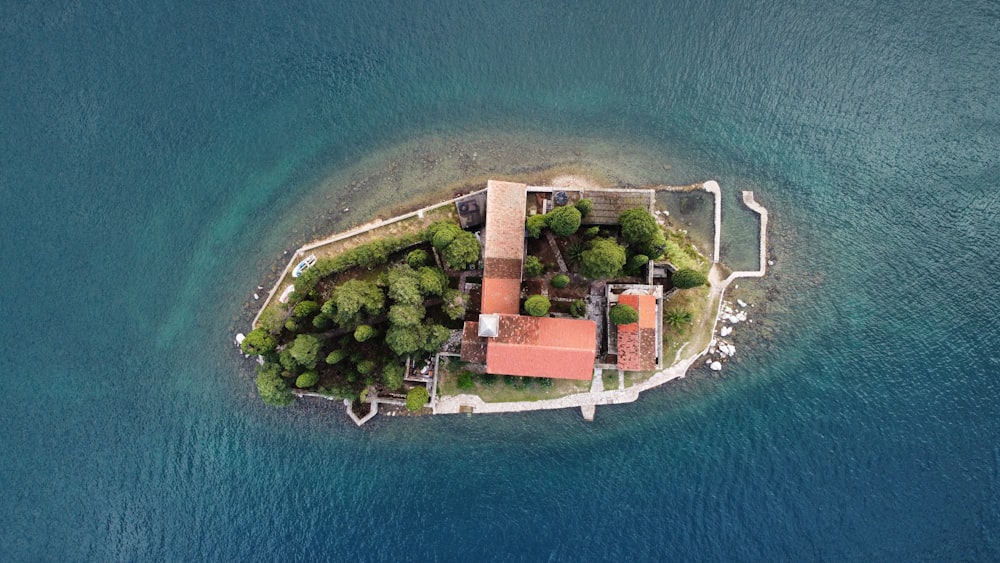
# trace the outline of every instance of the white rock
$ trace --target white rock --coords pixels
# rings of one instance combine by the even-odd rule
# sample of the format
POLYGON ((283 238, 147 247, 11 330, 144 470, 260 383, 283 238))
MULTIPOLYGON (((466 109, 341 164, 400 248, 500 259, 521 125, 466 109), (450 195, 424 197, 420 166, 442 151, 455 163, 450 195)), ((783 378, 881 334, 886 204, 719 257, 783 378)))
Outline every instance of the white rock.
POLYGON ((733 331, 733 327, 723 326, 720 331, 720 336, 724 337, 729 336, 733 331))
POLYGON ((238 333, 235 338, 235 341, 236 345, 241 345, 245 338, 245 335, 242 333, 238 333))
POLYGON ((734 345, 730 344, 728 344, 721 346, 720 349, 724 349, 727 355, 731 356, 735 355, 736 349, 734 345))
POLYGON ((737 299, 737 303, 739 306, 744 308, 747 307, 747 303, 739 299, 737 299))
POLYGON ((719 371, 722 369, 722 365, 719 361, 715 361, 710 364, 710 369, 713 371, 719 371))
POLYGON ((254 292, 253 297, 255 300, 259 300, 259 296, 256 292, 255 294, 254 292))
POLYGON ((769 266, 773 266, 775 262, 772 260, 768 260, 767 263, 769 266))

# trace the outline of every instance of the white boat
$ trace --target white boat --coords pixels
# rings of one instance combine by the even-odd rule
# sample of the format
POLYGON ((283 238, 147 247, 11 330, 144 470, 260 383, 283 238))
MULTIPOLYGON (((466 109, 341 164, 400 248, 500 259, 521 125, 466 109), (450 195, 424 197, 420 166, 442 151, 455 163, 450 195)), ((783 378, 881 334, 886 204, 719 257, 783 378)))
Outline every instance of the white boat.
POLYGON ((300 277, 307 269, 311 267, 315 264, 317 259, 315 255, 309 255, 295 267, 292 274, 293 278, 300 277))

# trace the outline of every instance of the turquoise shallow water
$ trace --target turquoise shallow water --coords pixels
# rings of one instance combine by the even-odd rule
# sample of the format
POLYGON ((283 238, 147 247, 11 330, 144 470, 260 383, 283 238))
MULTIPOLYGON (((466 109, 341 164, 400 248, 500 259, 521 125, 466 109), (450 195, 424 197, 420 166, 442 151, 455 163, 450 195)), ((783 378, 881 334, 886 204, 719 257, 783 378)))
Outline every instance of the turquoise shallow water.
MULTIPOLYGON (((138 7, 125 3, 0 5, 0 212, 2 261, 0 384, 0 499, 0 556, 3 560, 468 559, 524 560, 867 559, 994 560, 1000 558, 1000 366, 995 318, 1000 187, 1000 12, 994 2, 973 0, 945 5, 929 2, 762 2, 744 6, 721 2, 468 5, 464 3, 307 3, 292 9, 257 1, 206 7, 138 7), (245 326, 247 296, 320 217, 332 229, 363 218, 315 208, 376 208, 400 196, 385 189, 351 189, 352 178, 392 175, 392 160, 452 153, 488 154, 478 173, 516 169, 518 160, 589 164, 619 178, 681 184, 715 177, 733 205, 738 189, 753 189, 772 214, 773 275, 757 284, 756 329, 738 332, 739 358, 719 378, 696 372, 629 405, 601 408, 591 425, 571 411, 508 416, 378 420, 358 431, 325 405, 305 403, 283 410, 266 409, 254 397, 250 367, 231 352, 232 333, 245 326)), ((753 221, 732 206, 725 229, 735 235, 752 231, 753 221)), ((431 188, 406 176, 404 194, 431 188)))

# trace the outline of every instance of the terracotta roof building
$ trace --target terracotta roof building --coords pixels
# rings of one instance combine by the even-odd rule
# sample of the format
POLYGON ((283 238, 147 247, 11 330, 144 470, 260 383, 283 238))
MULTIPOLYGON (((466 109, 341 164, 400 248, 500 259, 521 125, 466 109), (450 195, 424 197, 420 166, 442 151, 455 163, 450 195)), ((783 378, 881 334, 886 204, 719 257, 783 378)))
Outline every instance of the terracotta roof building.
POLYGON ((592 379, 597 346, 596 323, 590 320, 523 316, 519 314, 524 243, 526 185, 489 180, 487 188, 481 315, 480 322, 466 322, 463 333, 461 357, 464 361, 486 363, 486 372, 501 375, 543 377, 584 380, 592 379))
POLYGON ((618 303, 630 306, 638 312, 639 316, 637 323, 617 326, 617 364, 620 369, 631 371, 646 371, 658 369, 657 336, 657 321, 658 317, 656 299, 655 295, 628 295, 618 296, 618 303))

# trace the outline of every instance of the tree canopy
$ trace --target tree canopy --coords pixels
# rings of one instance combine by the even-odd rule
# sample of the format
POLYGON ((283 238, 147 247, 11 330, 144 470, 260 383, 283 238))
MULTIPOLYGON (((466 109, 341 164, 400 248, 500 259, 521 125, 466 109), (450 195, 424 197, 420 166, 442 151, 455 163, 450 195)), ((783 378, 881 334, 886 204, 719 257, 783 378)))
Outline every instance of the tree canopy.
POLYGON ((256 355, 261 355, 273 351, 277 345, 277 340, 267 331, 262 327, 253 330, 246 335, 241 345, 241 349, 245 354, 256 355))
POLYGON ((417 272, 420 292, 426 296, 428 295, 441 296, 448 286, 448 280, 444 272, 437 268, 433 267, 423 266, 417 272))
POLYGON ((288 388, 287 384, 280 375, 280 365, 268 363, 257 368, 256 384, 259 395, 264 403, 273 406, 284 406, 289 404, 294 401, 294 397, 288 388))
POLYGON ((397 362, 391 362, 383 366, 381 374, 382 381, 386 388, 390 390, 394 390, 399 388, 403 385, 405 368, 403 365, 397 362))
POLYGON ((524 306, 526 313, 532 316, 539 317, 547 315, 551 306, 551 304, 548 298, 542 295, 532 295, 526 299, 524 306))
POLYGON ((584 198, 577 201, 574 205, 579 212, 580 212, 582 217, 586 217, 593 209, 593 203, 591 199, 587 198, 584 198))
POLYGON ((631 324, 637 322, 639 316, 637 310, 628 305, 619 303, 609 310, 608 317, 611 322, 617 325, 631 324))
POLYGON ((425 386, 419 386, 412 389, 407 393, 406 400, 406 405, 407 409, 413 412, 417 411, 424 407, 429 400, 429 394, 425 386))
POLYGON ((429 260, 429 255, 425 250, 417 249, 407 253, 406 262, 411 268, 418 268, 427 264, 429 260))
POLYGON ((455 320, 462 318, 465 314, 469 298, 468 294, 452 289, 446 289, 442 296, 443 301, 442 305, 442 309, 450 319, 455 320))
MULTIPOLYGON (((332 300, 335 306, 334 319, 339 325, 344 326, 352 325, 362 320, 365 316, 374 317, 382 313, 385 305, 385 297, 382 291, 374 282, 353 279, 345 282, 337 287, 334 291, 332 300)), ((326 315, 327 304, 324 304, 323 310, 326 315)))
POLYGON ((420 286, 420 278, 417 272, 407 265, 401 265, 390 269, 386 275, 388 289, 387 293, 389 298, 396 303, 411 304, 418 304, 423 302, 423 297, 420 286))
POLYGON ((523 272, 526 277, 537 277, 544 273, 545 269, 544 265, 537 256, 530 255, 525 258, 523 264, 523 272))
POLYGON ((686 289, 705 285, 708 281, 706 276, 697 270, 687 268, 679 270, 672 275, 672 281, 674 286, 681 289, 686 289))
POLYGON ((547 226, 547 217, 543 214, 538 214, 527 217, 526 221, 526 229, 528 237, 536 239, 540 237, 543 229, 547 226))
POLYGON ((473 233, 461 230, 443 250, 442 255, 445 261, 454 269, 463 269, 471 267, 479 260, 480 252, 480 245, 478 240, 473 233))
POLYGON ((362 324, 357 327, 354 332, 354 337, 357 342, 364 342, 374 337, 377 333, 376 329, 371 326, 366 324, 362 324))
POLYGON ((639 244, 653 239, 660 230, 655 218, 648 210, 641 207, 637 207, 624 211, 619 217, 619 221, 622 237, 630 244, 639 244))
POLYGON ((554 235, 562 237, 566 237, 572 235, 579 229, 582 216, 580 210, 573 206, 562 206, 554 209, 546 214, 548 226, 554 235))
POLYGON ((591 279, 611 278, 619 274, 626 262, 626 251, 612 239, 599 238, 590 242, 590 247, 581 253, 580 274, 591 279))
POLYGON ((321 344, 319 340, 315 336, 308 334, 300 334, 295 339, 292 344, 288 349, 290 354, 295 361, 301 366, 311 370, 316 367, 317 359, 321 344))

